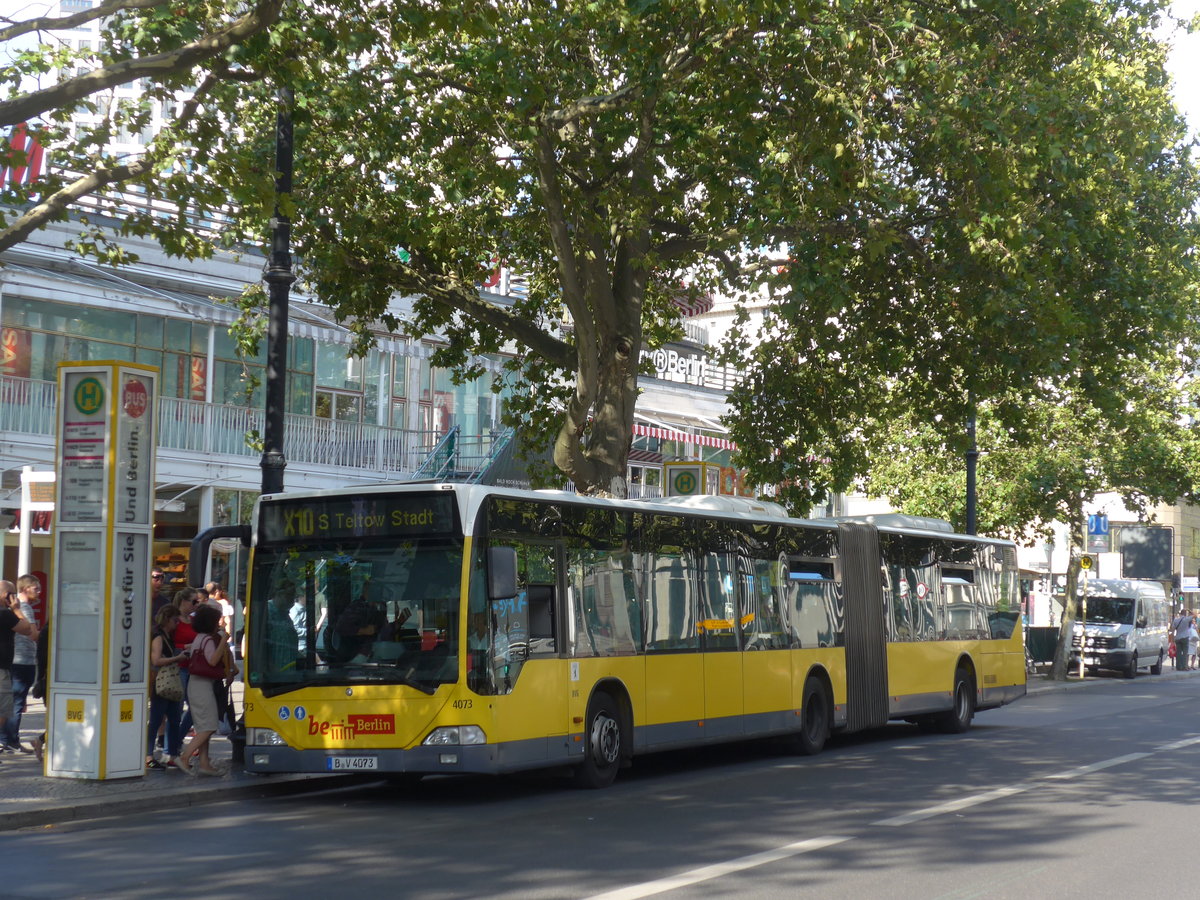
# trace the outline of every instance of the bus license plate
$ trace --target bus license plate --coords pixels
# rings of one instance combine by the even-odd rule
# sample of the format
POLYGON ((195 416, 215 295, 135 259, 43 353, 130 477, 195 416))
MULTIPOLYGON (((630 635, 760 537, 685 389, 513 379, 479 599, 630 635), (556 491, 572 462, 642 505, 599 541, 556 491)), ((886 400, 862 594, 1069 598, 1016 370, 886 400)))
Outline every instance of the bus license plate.
POLYGON ((327 771, 351 771, 378 770, 378 758, 371 756, 336 756, 327 758, 327 771))

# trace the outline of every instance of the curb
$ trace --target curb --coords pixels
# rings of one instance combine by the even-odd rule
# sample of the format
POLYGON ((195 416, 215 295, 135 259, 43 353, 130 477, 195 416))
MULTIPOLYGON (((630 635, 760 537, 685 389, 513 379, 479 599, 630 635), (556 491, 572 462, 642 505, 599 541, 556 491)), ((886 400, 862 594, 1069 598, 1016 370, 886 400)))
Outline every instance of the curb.
POLYGON ((1089 686, 1140 682, 1147 678, 1173 680, 1177 678, 1186 678, 1193 674, 1200 674, 1200 670, 1194 672, 1177 672, 1165 668, 1160 675, 1139 674, 1136 680, 1117 676, 1105 677, 1090 675, 1082 679, 1072 675, 1067 681, 1053 681, 1046 675, 1031 676, 1027 681, 1026 696, 1058 691, 1077 689, 1089 686))
MULTIPOLYGON (((368 783, 379 778, 363 775, 301 775, 265 776, 268 780, 222 786, 214 786, 199 790, 170 792, 174 805, 189 807, 238 799, 261 799, 316 792, 368 783)), ((146 791, 133 796, 114 798, 99 798, 75 802, 69 801, 59 805, 0 814, 0 832, 109 818, 142 811, 162 809, 164 792, 146 791)))

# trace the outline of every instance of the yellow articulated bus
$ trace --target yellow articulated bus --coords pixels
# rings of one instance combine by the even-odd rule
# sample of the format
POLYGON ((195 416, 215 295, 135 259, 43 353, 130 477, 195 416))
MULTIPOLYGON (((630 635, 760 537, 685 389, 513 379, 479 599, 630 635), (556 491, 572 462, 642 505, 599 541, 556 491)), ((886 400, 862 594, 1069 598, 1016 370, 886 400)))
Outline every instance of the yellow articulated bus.
POLYGON ((915 527, 857 521, 791 519, 773 504, 721 496, 626 502, 462 484, 411 484, 264 496, 256 506, 245 667, 246 764, 255 772, 501 773, 570 765, 581 786, 605 787, 636 754, 768 736, 784 738, 805 754, 820 752, 830 734, 875 727, 897 719, 952 733, 967 730, 976 711, 1009 703, 1026 693, 1014 545, 1008 542, 951 533, 922 520, 915 527))

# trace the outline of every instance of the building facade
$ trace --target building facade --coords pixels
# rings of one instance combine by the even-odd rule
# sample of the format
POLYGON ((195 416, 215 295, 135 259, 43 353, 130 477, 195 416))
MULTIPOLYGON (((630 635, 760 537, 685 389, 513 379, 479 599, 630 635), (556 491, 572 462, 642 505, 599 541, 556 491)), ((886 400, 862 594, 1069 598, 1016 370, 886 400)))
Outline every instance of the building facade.
MULTIPOLYGON (((262 258, 224 256, 202 263, 167 258, 151 241, 128 241, 140 262, 114 271, 88 263, 64 249, 72 227, 60 224, 4 254, 0 271, 0 512, 19 513, 21 472, 52 470, 55 458, 56 371, 59 361, 118 360, 154 365, 160 372, 155 541, 155 561, 181 582, 192 537, 207 526, 246 523, 261 483, 260 452, 251 439, 262 431, 265 340, 256 359, 240 359, 230 329, 239 311, 228 301, 261 278, 262 258)), ((295 294, 290 305, 285 438, 285 485, 288 490, 341 487, 422 476, 422 466, 452 431, 460 454, 482 465, 501 435, 505 397, 503 357, 481 359, 484 375, 469 383, 454 385, 450 372, 430 364, 438 336, 380 334, 376 347, 361 359, 350 355, 350 333, 336 323, 327 307, 295 294)), ((655 374, 643 379, 630 474, 634 494, 657 494, 664 461, 697 459, 728 465, 733 446, 721 436, 726 386, 734 374, 708 364, 703 333, 692 328, 692 339, 650 355, 655 374)), ((218 544, 211 575, 239 591, 240 548, 218 544)), ((48 572, 52 515, 34 519, 31 565, 48 572)), ((6 535, 5 571, 14 571, 20 522, 14 519, 6 535)), ((484 293, 500 304, 522 288, 518 279, 505 279, 484 293)), ((393 311, 403 322, 408 302, 397 297, 393 311)))

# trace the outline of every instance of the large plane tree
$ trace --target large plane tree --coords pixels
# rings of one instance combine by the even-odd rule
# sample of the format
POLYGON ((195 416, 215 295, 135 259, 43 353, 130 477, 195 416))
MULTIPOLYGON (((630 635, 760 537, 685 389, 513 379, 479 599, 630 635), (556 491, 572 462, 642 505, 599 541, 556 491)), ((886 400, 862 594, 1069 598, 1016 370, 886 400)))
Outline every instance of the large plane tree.
POLYGON ((284 6, 279 27, 222 55, 230 67, 186 136, 188 178, 171 182, 180 204, 212 208, 217 187, 236 215, 220 234, 227 241, 258 236, 271 199, 272 91, 285 84, 295 92, 297 189, 289 205, 306 284, 365 337, 379 322, 449 338, 437 361, 470 374, 473 355, 515 348, 513 417, 553 442, 556 465, 584 491, 622 494, 642 350, 678 333, 675 298, 697 291, 772 298, 769 327, 737 348, 748 375, 732 424, 747 463, 799 502, 862 464, 863 427, 896 400, 941 408, 1045 375, 1080 355, 1165 327, 1168 308, 1186 322, 1193 274, 1189 258, 1195 181, 1151 30, 1162 4, 1082 0, 941 4, 903 0, 824 2, 599 0, 589 3, 403 0, 382 4, 336 1, 309 17, 310 4, 284 6), (477 284, 498 263, 527 275, 528 291, 504 305, 481 300, 477 284), (398 292, 416 297, 412 322, 390 320, 387 303, 398 292), (987 374, 966 378, 968 361, 987 374))

